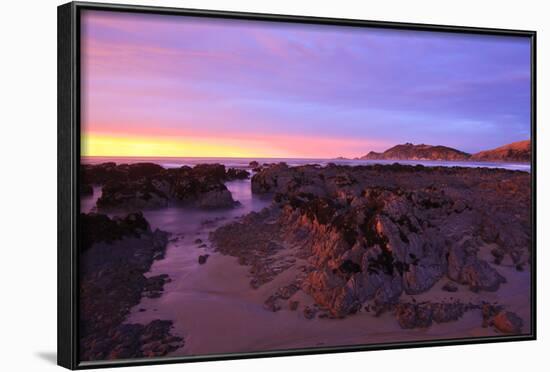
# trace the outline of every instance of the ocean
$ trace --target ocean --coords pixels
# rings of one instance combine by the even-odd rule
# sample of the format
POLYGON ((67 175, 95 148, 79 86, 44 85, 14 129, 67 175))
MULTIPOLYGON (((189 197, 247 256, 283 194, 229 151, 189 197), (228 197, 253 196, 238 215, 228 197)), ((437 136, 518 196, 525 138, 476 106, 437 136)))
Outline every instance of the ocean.
POLYGON ((391 164, 396 163, 410 165, 462 167, 476 167, 497 168, 530 172, 532 166, 528 163, 488 162, 458 161, 440 161, 418 160, 358 160, 336 159, 311 159, 289 158, 230 158, 208 157, 82 157, 80 161, 84 164, 97 164, 105 162, 114 162, 118 164, 126 163, 151 162, 158 164, 166 168, 175 168, 183 166, 192 166, 203 163, 218 163, 223 164, 229 168, 248 168, 250 161, 257 161, 259 164, 285 162, 290 166, 296 166, 310 164, 316 164, 323 166, 332 163, 339 165, 357 166, 361 165, 382 164, 391 164))

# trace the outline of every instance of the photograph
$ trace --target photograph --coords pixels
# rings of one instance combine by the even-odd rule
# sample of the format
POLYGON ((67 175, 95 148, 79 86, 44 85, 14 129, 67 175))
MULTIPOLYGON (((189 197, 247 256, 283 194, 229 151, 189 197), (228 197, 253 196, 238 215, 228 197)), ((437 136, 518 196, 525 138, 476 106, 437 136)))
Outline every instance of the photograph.
POLYGON ((178 357, 210 357, 299 350, 313 352, 363 346, 406 345, 431 341, 494 340, 534 335, 533 302, 533 184, 534 160, 532 38, 521 35, 491 32, 464 32, 408 27, 277 21, 218 16, 93 9, 80 9, 78 37, 79 55, 77 194, 77 358, 81 363, 178 357))

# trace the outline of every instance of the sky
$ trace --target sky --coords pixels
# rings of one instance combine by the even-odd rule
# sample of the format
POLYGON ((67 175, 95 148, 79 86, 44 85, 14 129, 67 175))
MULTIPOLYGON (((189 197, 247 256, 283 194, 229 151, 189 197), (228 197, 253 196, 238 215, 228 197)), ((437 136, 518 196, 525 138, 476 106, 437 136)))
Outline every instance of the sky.
POLYGON ((81 16, 81 153, 85 156, 156 156, 322 158, 362 156, 370 151, 382 151, 394 145, 407 142, 449 146, 471 153, 530 138, 530 39, 517 37, 279 23, 86 10, 81 16))

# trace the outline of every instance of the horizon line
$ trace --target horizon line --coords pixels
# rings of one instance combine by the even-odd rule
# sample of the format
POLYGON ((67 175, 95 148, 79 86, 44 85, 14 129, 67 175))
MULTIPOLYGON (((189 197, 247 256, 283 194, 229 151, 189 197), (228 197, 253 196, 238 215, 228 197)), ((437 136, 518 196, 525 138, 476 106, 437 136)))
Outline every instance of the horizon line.
MULTIPOLYGON (((82 155, 81 153, 80 158, 144 158, 142 159, 149 158, 154 159, 163 158, 168 159, 172 158, 209 159, 290 159, 313 160, 360 160, 360 156, 349 157, 338 155, 340 156, 326 158, 322 157, 274 157, 254 156, 246 157, 224 156, 201 156, 153 156, 147 155, 143 156, 135 155, 82 155)), ((519 140, 511 142, 489 149, 479 151, 477 152, 489 151, 508 145, 513 144, 518 142, 531 141, 532 137, 527 139, 519 140)), ((382 153, 396 146, 410 143, 416 146, 426 145, 425 143, 415 144, 411 142, 407 142, 403 143, 399 143, 389 147, 379 153, 382 153)), ((427 145, 429 146, 443 146, 472 155, 477 153, 472 153, 449 146, 445 145, 427 145)), ((363 156, 376 151, 371 150, 366 152, 363 156)))
MULTIPOLYGON (((154 159, 159 158, 168 158, 166 159, 175 158, 180 158, 203 159, 292 159, 315 160, 337 160, 338 157, 325 158, 319 157, 320 158, 298 157, 269 157, 259 156, 245 157, 223 156, 202 156, 204 157, 196 156, 136 156, 114 155, 81 155, 80 158, 150 158, 154 159)), ((346 159, 354 160, 350 158, 346 158, 346 159)))

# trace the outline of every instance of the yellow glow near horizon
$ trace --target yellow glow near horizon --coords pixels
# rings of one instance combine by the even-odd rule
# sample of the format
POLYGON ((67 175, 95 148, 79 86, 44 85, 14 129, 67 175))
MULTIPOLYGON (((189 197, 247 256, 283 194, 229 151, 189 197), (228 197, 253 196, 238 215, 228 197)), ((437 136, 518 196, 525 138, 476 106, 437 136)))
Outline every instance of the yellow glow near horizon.
POLYGON ((242 146, 236 143, 220 143, 220 141, 209 139, 197 139, 193 138, 185 139, 180 138, 148 137, 124 137, 104 135, 95 135, 82 135, 81 142, 81 156, 103 156, 107 157, 111 156, 130 157, 267 157, 271 156, 260 148, 253 148, 242 146))

